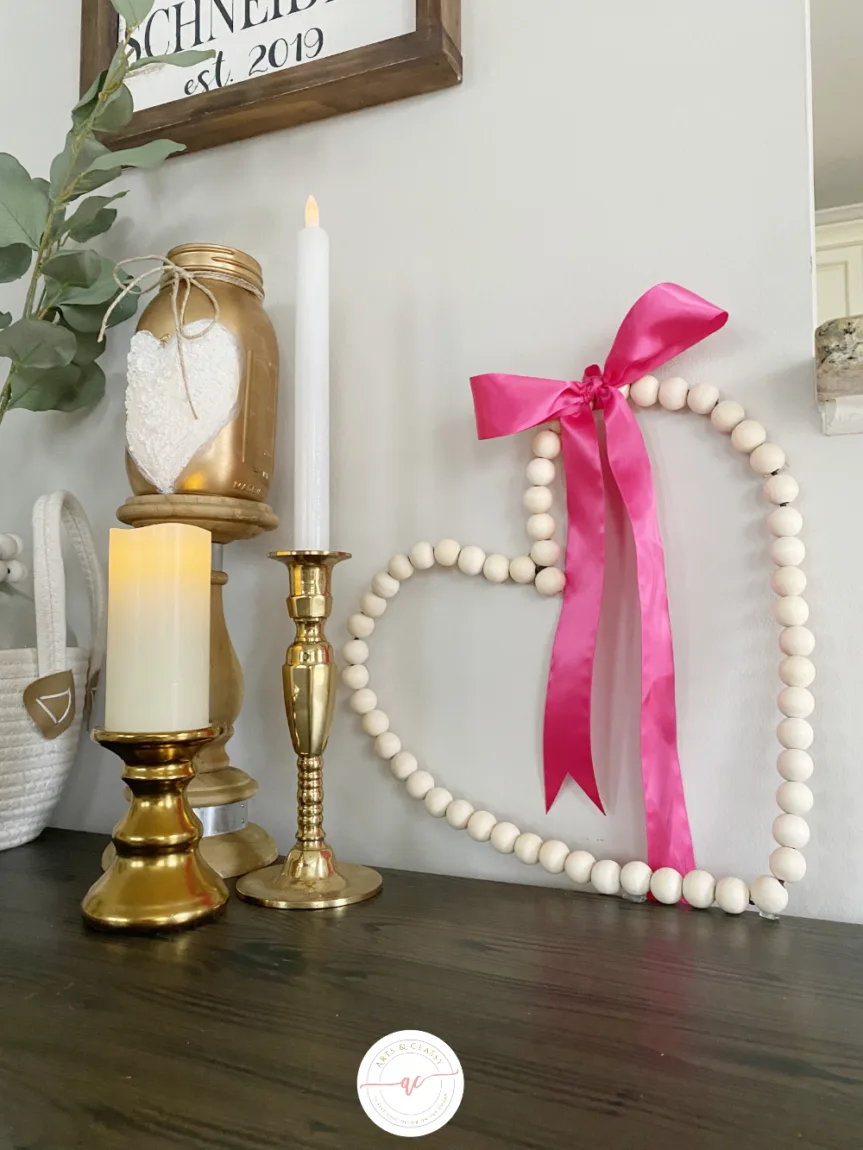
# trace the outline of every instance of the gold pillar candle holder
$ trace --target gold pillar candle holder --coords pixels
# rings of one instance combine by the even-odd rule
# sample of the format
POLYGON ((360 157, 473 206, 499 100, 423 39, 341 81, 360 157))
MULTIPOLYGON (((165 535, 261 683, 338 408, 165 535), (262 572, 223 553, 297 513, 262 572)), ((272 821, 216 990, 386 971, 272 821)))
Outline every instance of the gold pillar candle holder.
POLYGON ((107 870, 93 885, 81 904, 86 923, 100 929, 142 933, 180 929, 200 924, 222 911, 228 899, 228 889, 214 870, 202 858, 198 849, 203 829, 188 804, 185 791, 195 774, 194 756, 216 737, 218 731, 210 728, 190 732, 138 734, 97 731, 92 737, 124 761, 123 779, 130 793, 129 809, 113 831, 114 856, 107 870))
POLYGON ((337 671, 332 647, 325 637, 325 624, 332 611, 331 581, 334 565, 351 557, 347 553, 323 551, 289 551, 272 553, 270 557, 287 566, 291 590, 287 602, 289 614, 296 626, 296 637, 288 650, 283 672, 284 697, 291 737, 298 760, 298 827, 296 844, 284 861, 246 875, 237 882, 237 893, 243 900, 270 908, 310 910, 340 907, 370 899, 382 888, 382 878, 375 870, 355 864, 337 863, 332 849, 326 841, 323 825, 323 757, 331 730, 337 687, 337 671))

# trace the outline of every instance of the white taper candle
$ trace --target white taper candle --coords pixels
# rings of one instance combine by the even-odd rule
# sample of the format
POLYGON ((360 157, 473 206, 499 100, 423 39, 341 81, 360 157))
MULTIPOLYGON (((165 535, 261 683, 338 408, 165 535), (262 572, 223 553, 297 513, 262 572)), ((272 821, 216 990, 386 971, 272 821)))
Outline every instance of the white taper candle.
POLYGON ((299 233, 297 275, 295 365, 295 445, 294 534, 292 545, 297 550, 328 550, 330 545, 329 507, 330 429, 329 399, 330 371, 330 243, 328 234, 321 228, 317 202, 311 197, 306 205, 306 227, 299 233))

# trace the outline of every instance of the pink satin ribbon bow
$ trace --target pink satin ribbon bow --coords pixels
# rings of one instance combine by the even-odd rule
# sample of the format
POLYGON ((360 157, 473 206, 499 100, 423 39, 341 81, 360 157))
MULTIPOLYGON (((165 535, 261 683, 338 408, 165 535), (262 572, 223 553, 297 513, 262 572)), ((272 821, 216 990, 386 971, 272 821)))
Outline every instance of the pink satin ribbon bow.
POLYGON ((673 652, 664 560, 650 460, 635 418, 619 388, 631 384, 724 327, 729 314, 678 285, 667 283, 655 286, 637 301, 622 323, 604 368, 590 366, 579 383, 497 374, 483 375, 471 379, 479 437, 485 439, 510 435, 560 418, 567 491, 568 521, 565 593, 551 661, 545 713, 544 764, 547 810, 570 775, 603 813, 591 751, 591 690, 605 566, 605 494, 593 408, 604 411, 608 461, 630 520, 635 541, 642 631, 641 753, 649 864, 654 869, 669 866, 686 875, 695 865, 678 755, 673 652))

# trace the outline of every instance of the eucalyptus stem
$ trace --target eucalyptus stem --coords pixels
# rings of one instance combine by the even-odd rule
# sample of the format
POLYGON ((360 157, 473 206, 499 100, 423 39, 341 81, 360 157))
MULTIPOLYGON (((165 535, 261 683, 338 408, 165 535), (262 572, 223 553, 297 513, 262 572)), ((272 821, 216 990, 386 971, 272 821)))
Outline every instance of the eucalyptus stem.
POLYGON ((1 424, 8 408, 11 399, 12 387, 12 381, 16 371, 16 366, 12 364, 8 373, 5 384, 0 392, 0 424, 1 424))

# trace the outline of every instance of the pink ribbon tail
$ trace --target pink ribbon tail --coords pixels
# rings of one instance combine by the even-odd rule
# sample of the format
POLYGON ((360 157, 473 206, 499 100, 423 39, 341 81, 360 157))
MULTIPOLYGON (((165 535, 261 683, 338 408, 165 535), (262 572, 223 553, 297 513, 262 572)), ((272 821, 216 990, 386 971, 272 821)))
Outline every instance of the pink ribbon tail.
POLYGON ((642 632, 641 752, 649 864, 653 870, 669 865, 685 875, 695 864, 678 756, 674 666, 664 561, 650 461, 636 419, 619 391, 720 329, 728 321, 727 313, 676 284, 660 284, 645 294, 630 311, 621 326, 603 370, 591 366, 580 383, 502 375, 482 375, 471 380, 480 439, 512 434, 556 418, 561 420, 569 522, 563 604, 551 662, 545 716, 544 750, 546 801, 549 810, 569 775, 602 811, 591 750, 591 700, 594 662, 604 578, 605 552, 605 510, 603 478, 593 410, 594 404, 605 411, 608 460, 632 525, 636 548, 642 632))

